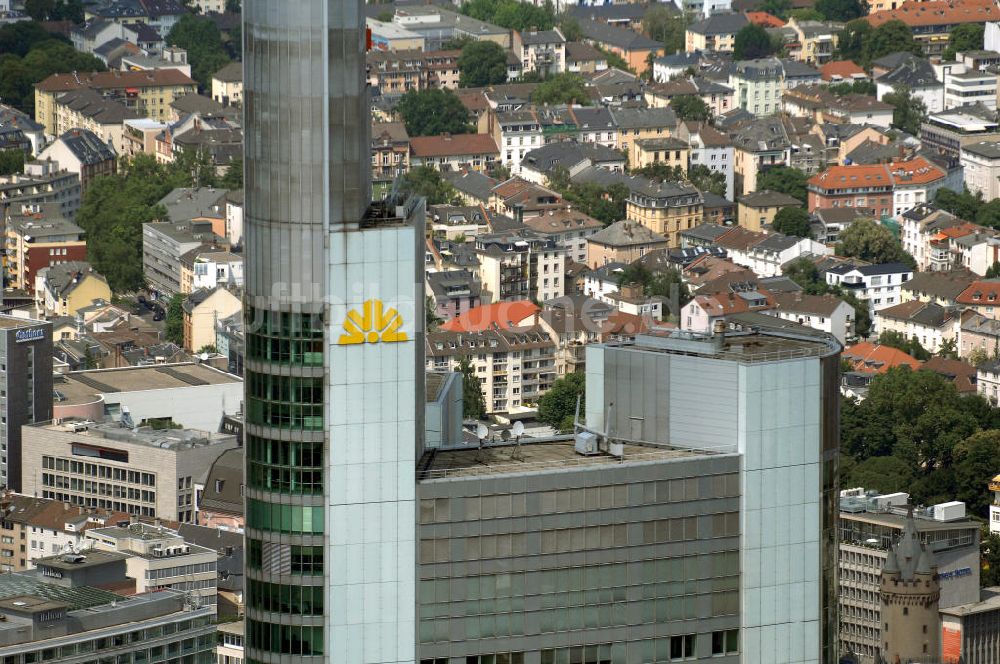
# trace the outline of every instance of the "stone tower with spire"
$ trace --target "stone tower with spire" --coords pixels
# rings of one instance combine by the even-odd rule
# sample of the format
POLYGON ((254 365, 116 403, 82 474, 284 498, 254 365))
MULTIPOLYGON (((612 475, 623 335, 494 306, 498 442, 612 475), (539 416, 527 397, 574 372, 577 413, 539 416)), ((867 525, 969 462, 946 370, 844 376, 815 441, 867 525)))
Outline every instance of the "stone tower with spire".
POLYGON ((940 657, 940 619, 938 609, 940 590, 937 564, 929 547, 920 541, 911 507, 902 533, 898 541, 891 547, 881 574, 880 588, 883 644, 882 658, 890 664, 912 661, 935 660, 940 657))

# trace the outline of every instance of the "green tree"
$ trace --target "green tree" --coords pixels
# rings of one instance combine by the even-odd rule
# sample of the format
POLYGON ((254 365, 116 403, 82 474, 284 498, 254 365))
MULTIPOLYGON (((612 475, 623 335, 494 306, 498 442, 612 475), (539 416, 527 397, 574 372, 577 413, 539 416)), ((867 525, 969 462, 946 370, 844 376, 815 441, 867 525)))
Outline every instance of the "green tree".
POLYGON ((984 203, 982 194, 978 192, 974 196, 966 187, 961 193, 947 188, 941 188, 936 193, 934 203, 938 208, 945 210, 965 220, 975 220, 978 211, 984 203))
POLYGON ((862 81, 857 81, 841 83, 828 86, 828 90, 835 95, 842 96, 850 94, 858 94, 872 96, 876 96, 876 85, 873 81, 867 80, 862 81))
POLYGON ((211 90, 211 77, 231 61, 226 51, 222 37, 216 25, 210 18, 192 14, 185 14, 174 25, 167 36, 167 43, 187 50, 192 69, 192 76, 203 90, 211 90))
POLYGON ((444 133, 461 134, 471 131, 468 111, 453 91, 433 88, 419 91, 411 89, 402 96, 397 106, 397 110, 402 117, 409 135, 414 136, 439 135, 444 133))
POLYGON ((815 263, 807 257, 801 257, 792 260, 783 266, 783 275, 787 277, 811 294, 822 294, 825 290, 826 282, 820 282, 820 273, 815 263))
POLYGON ((978 367, 990 361, 990 357, 987 351, 982 348, 975 348, 970 352, 966 358, 967 362, 974 367, 978 367))
POLYGON ((168 304, 165 320, 164 336, 169 341, 181 346, 184 340, 183 335, 183 321, 184 317, 183 304, 185 300, 185 296, 179 293, 172 296, 168 304))
POLYGON ((515 0, 469 0, 461 5, 461 13, 506 28, 521 31, 530 29, 547 30, 552 28, 555 24, 555 16, 551 3, 541 6, 515 0))
POLYGON ((1000 199, 993 199, 988 202, 980 206, 975 215, 975 223, 992 228, 1000 228, 1000 199))
POLYGON ((806 21, 822 21, 826 19, 821 13, 814 8, 793 9, 789 14, 789 18, 794 18, 797 22, 806 21))
POLYGON ((673 54, 685 50, 685 32, 686 26, 693 22, 693 16, 677 12, 660 3, 652 3, 644 14, 642 22, 643 32, 653 39, 662 42, 666 54, 673 54))
MULTIPOLYGON (((36 41, 38 34, 32 31, 13 33, 6 31, 11 25, 0 27, 0 44, 7 42, 18 49, 30 43, 29 49, 22 57, 13 52, 4 52, 0 46, 0 99, 31 115, 34 113, 34 85, 55 73, 104 71, 104 64, 91 55, 78 52, 66 41, 52 38, 36 41), (19 36, 28 41, 16 43, 19 36)), ((20 22, 12 25, 19 25, 25 22, 20 22)))
POLYGON ((555 381, 552 386, 540 399, 538 405, 538 419, 543 422, 561 431, 571 430, 579 398, 581 413, 585 409, 585 373, 570 373, 555 381))
POLYGON ((931 353, 922 346, 915 335, 910 338, 894 330, 886 330, 881 333, 878 340, 880 344, 898 349, 921 361, 925 361, 931 358, 931 353))
POLYGON ((792 4, 791 0, 763 0, 757 4, 756 10, 768 13, 783 19, 787 19, 792 9, 792 4))
POLYGON ((679 95, 671 100, 669 105, 677 115, 680 120, 689 121, 707 121, 711 116, 711 111, 708 105, 699 97, 695 95, 679 95))
POLYGON ((559 27, 567 42, 581 41, 583 38, 583 33, 578 21, 573 17, 565 13, 559 20, 559 27))
POLYGON ((863 338, 867 337, 871 331, 872 325, 871 311, 867 302, 860 299, 853 293, 838 288, 829 290, 853 308, 855 314, 854 319, 854 324, 855 334, 863 338))
POLYGON ((451 184, 445 180, 438 171, 428 166, 413 167, 404 177, 403 188, 414 194, 425 197, 428 205, 451 203, 458 198, 457 192, 451 184))
POLYGON ((927 110, 923 101, 919 98, 911 95, 909 89, 904 86, 898 86, 894 91, 883 96, 883 101, 894 107, 893 118, 893 126, 905 132, 915 135, 919 133, 921 124, 926 116, 927 110))
POLYGON ((994 279, 1000 277, 1000 261, 996 261, 987 269, 985 276, 986 279, 994 279))
POLYGON ((463 419, 480 420, 485 418, 487 413, 485 400, 483 395, 480 381, 468 356, 464 356, 459 362, 459 371, 462 375, 463 387, 463 419))
POLYGON ((867 458, 860 462, 844 464, 846 468, 842 467, 841 478, 841 485, 845 487, 850 486, 858 486, 876 490, 883 493, 890 493, 900 491, 907 491, 913 480, 913 472, 905 461, 892 456, 880 456, 867 458))
POLYGON ((727 192, 727 185, 726 176, 724 172, 716 170, 712 171, 709 167, 702 164, 690 166, 687 176, 694 186, 702 192, 710 192, 718 196, 725 197, 727 192))
POLYGON ((10 149, 6 150, 0 150, 0 176, 4 176, 22 172, 25 159, 25 152, 19 149, 10 149))
POLYGON ((243 189, 243 162, 242 158, 236 158, 228 165, 224 174, 219 182, 219 186, 226 189, 235 190, 243 189))
POLYGON ((464 46, 457 62, 460 72, 460 79, 459 86, 464 87, 479 87, 506 82, 507 76, 506 51, 496 42, 483 40, 481 41, 471 41, 464 46))
POLYGON ((956 445, 953 452, 954 458, 955 482, 958 492, 954 499, 964 501, 970 514, 982 517, 988 513, 988 507, 991 502, 991 496, 986 485, 986 481, 1000 473, 1000 430, 994 429, 975 433, 956 445))
POLYGON ((228 13, 242 13, 242 0, 226 0, 224 7, 224 11, 228 13))
POLYGON ((955 59, 956 53, 972 50, 981 50, 984 46, 984 24, 980 23, 964 23, 955 27, 950 31, 948 45, 943 54, 943 60, 950 61, 955 59))
POLYGON ((66 38, 49 32, 37 22, 31 21, 20 21, 0 26, 0 54, 11 55, 22 57, 39 44, 52 40, 58 40, 68 43, 66 38))
POLYGON ((537 104, 567 104, 574 103, 582 105, 589 105, 591 100, 584 80, 580 75, 572 73, 563 73, 549 77, 539 85, 531 95, 531 100, 537 104))
POLYGON ((769 190, 786 194, 806 203, 808 199, 807 184, 809 175, 799 169, 785 166, 778 166, 764 171, 758 175, 757 184, 757 191, 769 190))
POLYGON ((811 224, 810 215, 804 209, 797 207, 786 207, 778 211, 772 224, 772 229, 776 232, 788 235, 806 238, 811 236, 811 224))
POLYGON ((936 356, 949 359, 958 359, 957 342, 956 338, 952 337, 943 339, 936 356))
POLYGON ((910 52, 916 55, 921 55, 920 45, 915 42, 911 29, 904 22, 894 19, 887 22, 870 31, 864 38, 863 51, 863 60, 868 63, 889 54, 902 51, 910 52))
POLYGON ((678 181, 685 178, 685 173, 683 167, 679 166, 670 166, 664 162, 654 162, 640 168, 632 169, 632 173, 641 175, 650 179, 666 182, 671 181, 678 181))
POLYGON ((862 65, 866 64, 865 57, 865 45, 873 29, 866 19, 856 19, 846 23, 844 27, 838 34, 837 57, 846 60, 852 60, 862 65))
POLYGON ((982 529, 981 546, 981 561, 982 566, 980 583, 982 587, 990 587, 1000 584, 1000 535, 989 532, 989 526, 984 524, 982 529))
POLYGON ((644 295, 651 297, 660 297, 669 298, 677 296, 679 307, 690 301, 689 289, 683 280, 679 271, 673 268, 654 272, 641 263, 635 262, 628 265, 618 277, 618 286, 625 286, 631 284, 636 284, 642 287, 644 295))
POLYGON ((442 321, 442 319, 437 314, 434 298, 430 295, 425 296, 425 327, 427 331, 433 331, 437 329, 442 321))
POLYGON ((838 255, 858 258, 876 264, 900 262, 913 266, 915 262, 912 257, 903 250, 899 242, 889 229, 873 220, 867 219, 861 219, 856 221, 840 234, 840 241, 837 247, 838 255))
POLYGON ((825 17, 828 21, 847 22, 864 16, 865 11, 861 4, 858 0, 818 0, 815 4, 815 9, 825 17))
POLYGON ((394 12, 392 8, 388 8, 380 11, 377 17, 377 20, 383 22, 392 22, 394 16, 394 12))
POLYGON ((34 21, 58 21, 67 20, 78 24, 83 23, 84 19, 83 3, 79 0, 24 0, 25 11, 34 21))
POLYGON ((735 34, 733 56, 734 60, 747 60, 761 58, 771 55, 775 52, 769 35, 764 27, 754 24, 747 24, 735 34))

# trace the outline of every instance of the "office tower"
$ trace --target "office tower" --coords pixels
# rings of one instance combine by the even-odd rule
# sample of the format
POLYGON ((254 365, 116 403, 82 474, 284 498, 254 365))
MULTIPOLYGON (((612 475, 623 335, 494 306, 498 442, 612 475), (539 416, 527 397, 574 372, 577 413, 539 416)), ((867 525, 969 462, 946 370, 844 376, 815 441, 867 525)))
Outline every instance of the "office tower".
POLYGON ((365 18, 361 1, 302 0, 292 3, 248 0, 244 3, 246 151, 245 168, 246 590, 246 658, 248 662, 413 662, 415 657, 415 556, 414 469, 423 429, 422 245, 424 209, 419 200, 370 203, 369 102, 365 81, 365 18))
MULTIPOLYGON (((755 314, 730 316, 729 326, 718 325, 711 336, 664 332, 639 335, 633 345, 613 344, 588 347, 586 421, 589 428, 613 439, 705 453, 740 455, 739 559, 740 647, 741 662, 784 662, 829 664, 837 661, 837 461, 839 438, 839 344, 829 335, 755 314)), ((690 549, 697 550, 710 535, 700 521, 690 549)))
POLYGON ((21 426, 27 424, 47 421, 52 418, 52 325, 48 322, 0 315, 0 485, 19 492, 22 488, 22 467, 21 426))

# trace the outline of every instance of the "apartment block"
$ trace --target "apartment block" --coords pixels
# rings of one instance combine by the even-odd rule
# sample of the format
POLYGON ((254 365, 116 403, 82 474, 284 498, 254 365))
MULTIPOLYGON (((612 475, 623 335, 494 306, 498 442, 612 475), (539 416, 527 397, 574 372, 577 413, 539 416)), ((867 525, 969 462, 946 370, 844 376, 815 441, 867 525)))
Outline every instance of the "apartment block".
POLYGON ((40 270, 62 263, 87 260, 87 246, 84 230, 64 217, 56 203, 48 203, 34 208, 22 209, 15 213, 14 208, 9 208, 5 219, 6 285, 11 288, 32 291, 35 285, 35 277, 40 270))

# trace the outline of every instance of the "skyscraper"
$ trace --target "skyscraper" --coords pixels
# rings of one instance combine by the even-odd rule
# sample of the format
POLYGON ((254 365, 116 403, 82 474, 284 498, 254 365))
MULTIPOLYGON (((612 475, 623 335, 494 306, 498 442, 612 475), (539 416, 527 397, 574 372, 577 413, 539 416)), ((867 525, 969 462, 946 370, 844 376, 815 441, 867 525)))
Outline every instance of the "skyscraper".
POLYGON ((246 531, 247 561, 246 658, 248 662, 412 662, 415 657, 415 528, 413 472, 422 430, 422 334, 422 203, 415 201, 370 202, 368 95, 365 84, 365 20, 361 1, 302 0, 292 3, 249 0, 244 3, 246 150, 245 159, 246 289, 246 531))

